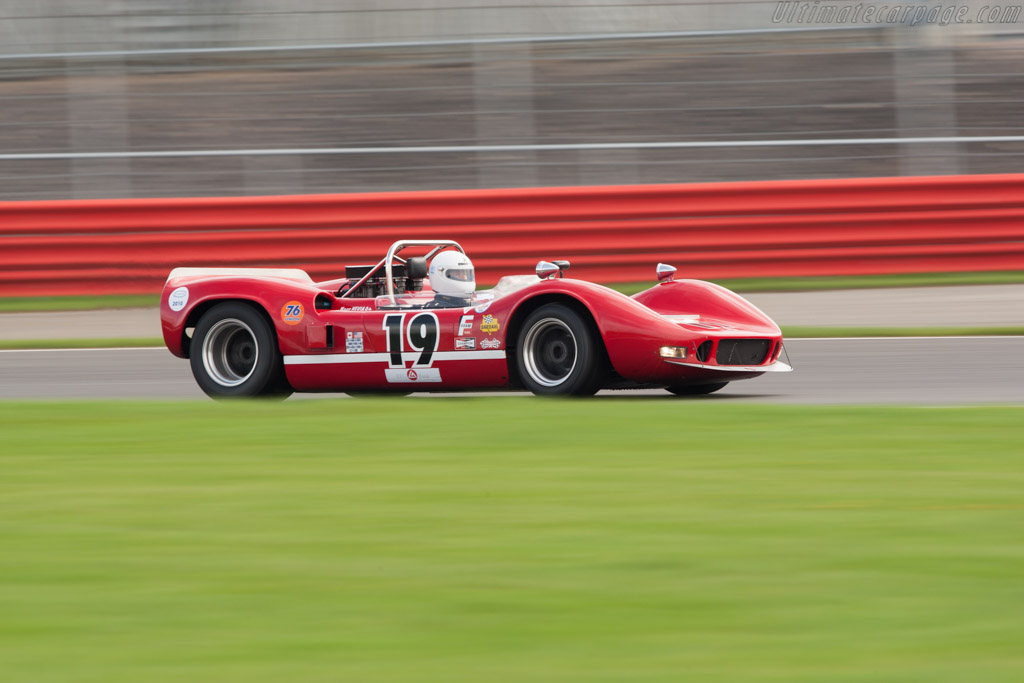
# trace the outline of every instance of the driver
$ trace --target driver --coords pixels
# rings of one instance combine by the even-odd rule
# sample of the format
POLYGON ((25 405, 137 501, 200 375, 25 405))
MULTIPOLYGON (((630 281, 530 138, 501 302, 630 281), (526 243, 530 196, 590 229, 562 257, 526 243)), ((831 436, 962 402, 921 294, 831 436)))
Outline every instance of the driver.
POLYGON ((471 298, 475 289, 474 269, 471 260, 461 252, 449 250, 437 254, 432 261, 428 272, 431 286, 435 293, 435 298, 424 308, 438 308, 461 307, 466 306, 471 298))

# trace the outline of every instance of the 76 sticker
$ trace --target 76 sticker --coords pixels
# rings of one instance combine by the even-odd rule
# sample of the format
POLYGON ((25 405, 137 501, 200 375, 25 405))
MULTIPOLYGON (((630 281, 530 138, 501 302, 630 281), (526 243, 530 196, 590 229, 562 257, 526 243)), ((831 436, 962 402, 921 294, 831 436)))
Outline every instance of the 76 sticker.
POLYGON ((304 316, 304 310, 302 304, 297 301, 290 301, 283 306, 281 310, 281 319, 288 325, 296 325, 301 322, 304 316))

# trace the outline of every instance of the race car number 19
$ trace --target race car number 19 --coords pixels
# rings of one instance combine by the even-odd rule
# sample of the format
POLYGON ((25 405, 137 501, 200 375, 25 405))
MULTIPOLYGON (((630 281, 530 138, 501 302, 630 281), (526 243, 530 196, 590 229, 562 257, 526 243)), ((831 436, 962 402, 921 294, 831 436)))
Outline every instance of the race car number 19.
POLYGON ((420 353, 418 360, 414 363, 414 367, 426 367, 430 366, 432 358, 438 347, 438 319, 434 313, 420 313, 411 317, 409 324, 405 325, 406 314, 386 314, 383 323, 383 327, 387 332, 387 348, 389 355, 389 366, 394 367, 405 367, 402 357, 403 345, 403 327, 406 331, 404 336, 412 350, 420 353))

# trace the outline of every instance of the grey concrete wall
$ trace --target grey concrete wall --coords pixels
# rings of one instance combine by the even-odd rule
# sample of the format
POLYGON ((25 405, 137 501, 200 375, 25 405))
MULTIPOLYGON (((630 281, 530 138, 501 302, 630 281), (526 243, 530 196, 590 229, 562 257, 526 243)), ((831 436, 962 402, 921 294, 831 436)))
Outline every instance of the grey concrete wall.
POLYGON ((789 21, 786 3, 533 0, 479 4, 458 0, 173 0, 3 0, 0 4, 0 153, 63 154, 63 159, 0 160, 0 199, 250 194, 824 177, 1006 172, 1019 170, 1024 143, 995 143, 706 149, 522 150, 337 155, 247 153, 222 157, 89 159, 83 154, 194 151, 619 143, 1017 135, 1018 105, 1008 94, 1023 88, 1024 41, 1009 35, 1015 27, 846 25, 789 21), (211 53, 202 48, 342 45, 362 47, 211 53), (575 35, 579 40, 492 42, 480 39, 575 35), (148 54, 72 55, 65 53, 138 50, 148 54), (678 32, 670 37, 627 38, 620 34, 678 32))
POLYGON ((775 2, 653 2, 646 0, 565 1, 519 0, 514 3, 482 3, 463 0, 289 0, 176 0, 5 0, 0 5, 0 54, 97 50, 247 45, 289 45, 319 43, 427 40, 600 33, 690 31, 771 27, 775 2))
POLYGON ((662 2, 658 0, 519 0, 515 2, 469 2, 465 0, 259 0, 4 0, 0 5, 0 54, 49 52, 274 45, 462 39, 550 35, 833 27, 872 28, 892 25, 891 11, 906 6, 905 16, 896 20, 900 26, 953 22, 941 34, 944 41, 960 34, 979 35, 1019 32, 1024 25, 1022 6, 977 0, 956 4, 924 0, 898 3, 855 0, 822 0, 817 3, 740 0, 662 2), (989 22, 989 13, 993 7, 1002 7, 1002 15, 989 22), (964 12, 953 21, 951 11, 964 12))

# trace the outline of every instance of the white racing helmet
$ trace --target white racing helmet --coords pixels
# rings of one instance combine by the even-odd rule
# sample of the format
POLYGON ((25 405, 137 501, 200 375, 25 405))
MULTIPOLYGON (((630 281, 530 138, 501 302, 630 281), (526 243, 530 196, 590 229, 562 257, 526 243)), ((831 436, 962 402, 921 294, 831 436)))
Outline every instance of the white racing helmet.
POLYGON ((449 250, 439 253, 433 258, 429 270, 429 276, 431 287, 436 294, 461 298, 469 299, 475 289, 475 282, 473 265, 469 258, 463 253, 449 250))

